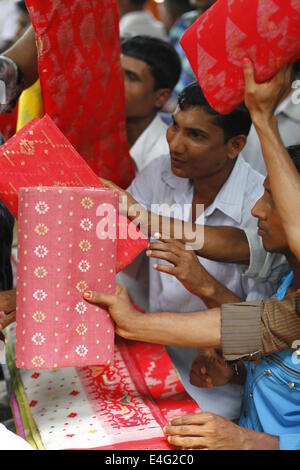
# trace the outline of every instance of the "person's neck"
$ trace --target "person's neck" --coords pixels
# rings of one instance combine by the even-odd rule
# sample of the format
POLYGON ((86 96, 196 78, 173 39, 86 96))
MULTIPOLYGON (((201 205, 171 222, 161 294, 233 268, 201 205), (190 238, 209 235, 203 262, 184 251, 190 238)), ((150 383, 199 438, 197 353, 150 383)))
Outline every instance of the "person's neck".
POLYGON ((294 273, 294 279, 293 283, 291 287, 295 289, 299 289, 300 285, 300 264, 296 257, 290 252, 286 254, 287 259, 290 266, 294 273))
POLYGON ((233 169, 236 162, 236 158, 235 160, 228 159, 224 167, 214 174, 208 177, 193 180, 194 188, 194 194, 193 203, 200 204, 204 204, 205 209, 210 206, 225 183, 229 177, 233 169))
POLYGON ((135 143, 140 136, 151 123, 156 116, 156 112, 144 118, 131 119, 127 119, 126 123, 127 135, 129 146, 130 149, 135 143))

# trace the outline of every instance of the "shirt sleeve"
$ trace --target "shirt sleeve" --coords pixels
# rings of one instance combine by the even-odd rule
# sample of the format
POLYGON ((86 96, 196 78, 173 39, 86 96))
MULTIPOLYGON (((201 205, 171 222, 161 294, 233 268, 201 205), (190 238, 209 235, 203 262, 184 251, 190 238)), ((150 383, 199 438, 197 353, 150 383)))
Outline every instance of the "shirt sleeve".
POLYGON ((300 293, 293 293, 288 295, 281 302, 274 298, 268 300, 264 302, 250 302, 229 304, 223 305, 221 309, 222 323, 222 347, 224 357, 229 361, 239 360, 243 358, 248 359, 253 359, 289 348, 293 347, 293 342, 299 340, 300 330, 300 293))
POLYGON ((238 265, 238 268, 240 273, 244 276, 258 280, 267 280, 271 283, 277 283, 281 276, 290 269, 286 259, 283 255, 269 253, 264 249, 261 237, 258 236, 256 230, 244 228, 244 230, 249 244, 250 252, 250 262, 249 266, 238 265))

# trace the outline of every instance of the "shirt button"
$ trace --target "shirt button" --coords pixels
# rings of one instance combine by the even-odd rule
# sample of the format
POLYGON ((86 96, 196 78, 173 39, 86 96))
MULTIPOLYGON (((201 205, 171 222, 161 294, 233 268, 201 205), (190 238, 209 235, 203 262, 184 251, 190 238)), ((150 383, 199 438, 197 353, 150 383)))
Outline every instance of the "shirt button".
POLYGON ((293 389, 295 386, 296 385, 292 382, 291 382, 288 384, 290 389, 293 389))
POLYGON ((253 393, 250 393, 250 398, 253 399, 253 393))
POLYGON ((271 369, 270 371, 269 369, 265 371, 266 375, 270 376, 271 374, 271 369))

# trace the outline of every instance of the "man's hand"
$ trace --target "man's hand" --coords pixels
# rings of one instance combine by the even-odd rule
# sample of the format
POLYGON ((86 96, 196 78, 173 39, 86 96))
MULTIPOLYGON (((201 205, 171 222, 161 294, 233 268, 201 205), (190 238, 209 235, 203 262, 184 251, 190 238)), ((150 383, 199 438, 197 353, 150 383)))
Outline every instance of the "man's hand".
POLYGON ((246 87, 245 90, 245 103, 249 111, 254 122, 258 118, 263 118, 268 121, 272 120, 275 111, 284 97, 288 95, 291 89, 292 75, 292 66, 288 67, 288 66, 283 67, 270 81, 262 84, 256 84, 253 65, 249 59, 244 59, 244 74, 246 87))
POLYGON ((4 312, 7 315, 1 319, 0 320, 0 332, 12 323, 16 321, 16 292, 14 288, 13 290, 0 292, 0 311, 4 312))
POLYGON ((172 266, 163 264, 157 264, 153 265, 153 268, 160 272, 175 276, 189 292, 200 297, 209 299, 214 297, 215 291, 214 287, 216 281, 204 268, 199 261, 194 251, 186 249, 185 245, 178 240, 170 240, 162 239, 159 235, 160 242, 156 242, 150 243, 146 253, 148 257, 157 258, 172 263, 172 266))
POLYGON ((227 384, 232 378, 234 374, 234 370, 232 366, 225 361, 214 349, 207 349, 202 351, 201 351, 194 361, 190 373, 190 383, 195 386, 202 388, 211 388, 215 386, 221 386, 227 384))
POLYGON ((165 427, 165 431, 168 436, 169 443, 176 447, 187 449, 218 450, 272 450, 279 449, 279 438, 264 433, 260 433, 240 427, 225 418, 209 413, 199 413, 185 416, 172 420, 171 425, 165 427))
POLYGON ((117 285, 115 294, 113 295, 103 294, 99 292, 95 292, 89 291, 84 294, 84 299, 93 304, 97 304, 108 309, 109 313, 116 324, 116 332, 119 336, 130 339, 130 334, 134 329, 135 321, 141 314, 133 306, 125 287, 122 285, 117 285))
POLYGON ((100 178, 101 182, 103 183, 106 188, 112 189, 118 192, 119 194, 119 213, 126 216, 129 215, 134 208, 141 207, 137 202, 131 195, 130 193, 117 186, 116 184, 110 181, 100 178))

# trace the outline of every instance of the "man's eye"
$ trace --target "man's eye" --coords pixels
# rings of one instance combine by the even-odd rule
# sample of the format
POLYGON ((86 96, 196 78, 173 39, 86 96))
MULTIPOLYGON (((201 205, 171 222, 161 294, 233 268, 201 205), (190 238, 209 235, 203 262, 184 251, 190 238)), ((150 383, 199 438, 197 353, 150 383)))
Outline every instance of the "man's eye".
POLYGON ((130 72, 126 72, 126 77, 131 81, 138 81, 138 76, 135 74, 130 72))
POLYGON ((203 134, 200 133, 196 131, 190 131, 190 137, 191 137, 198 140, 204 139, 204 138, 203 134))

